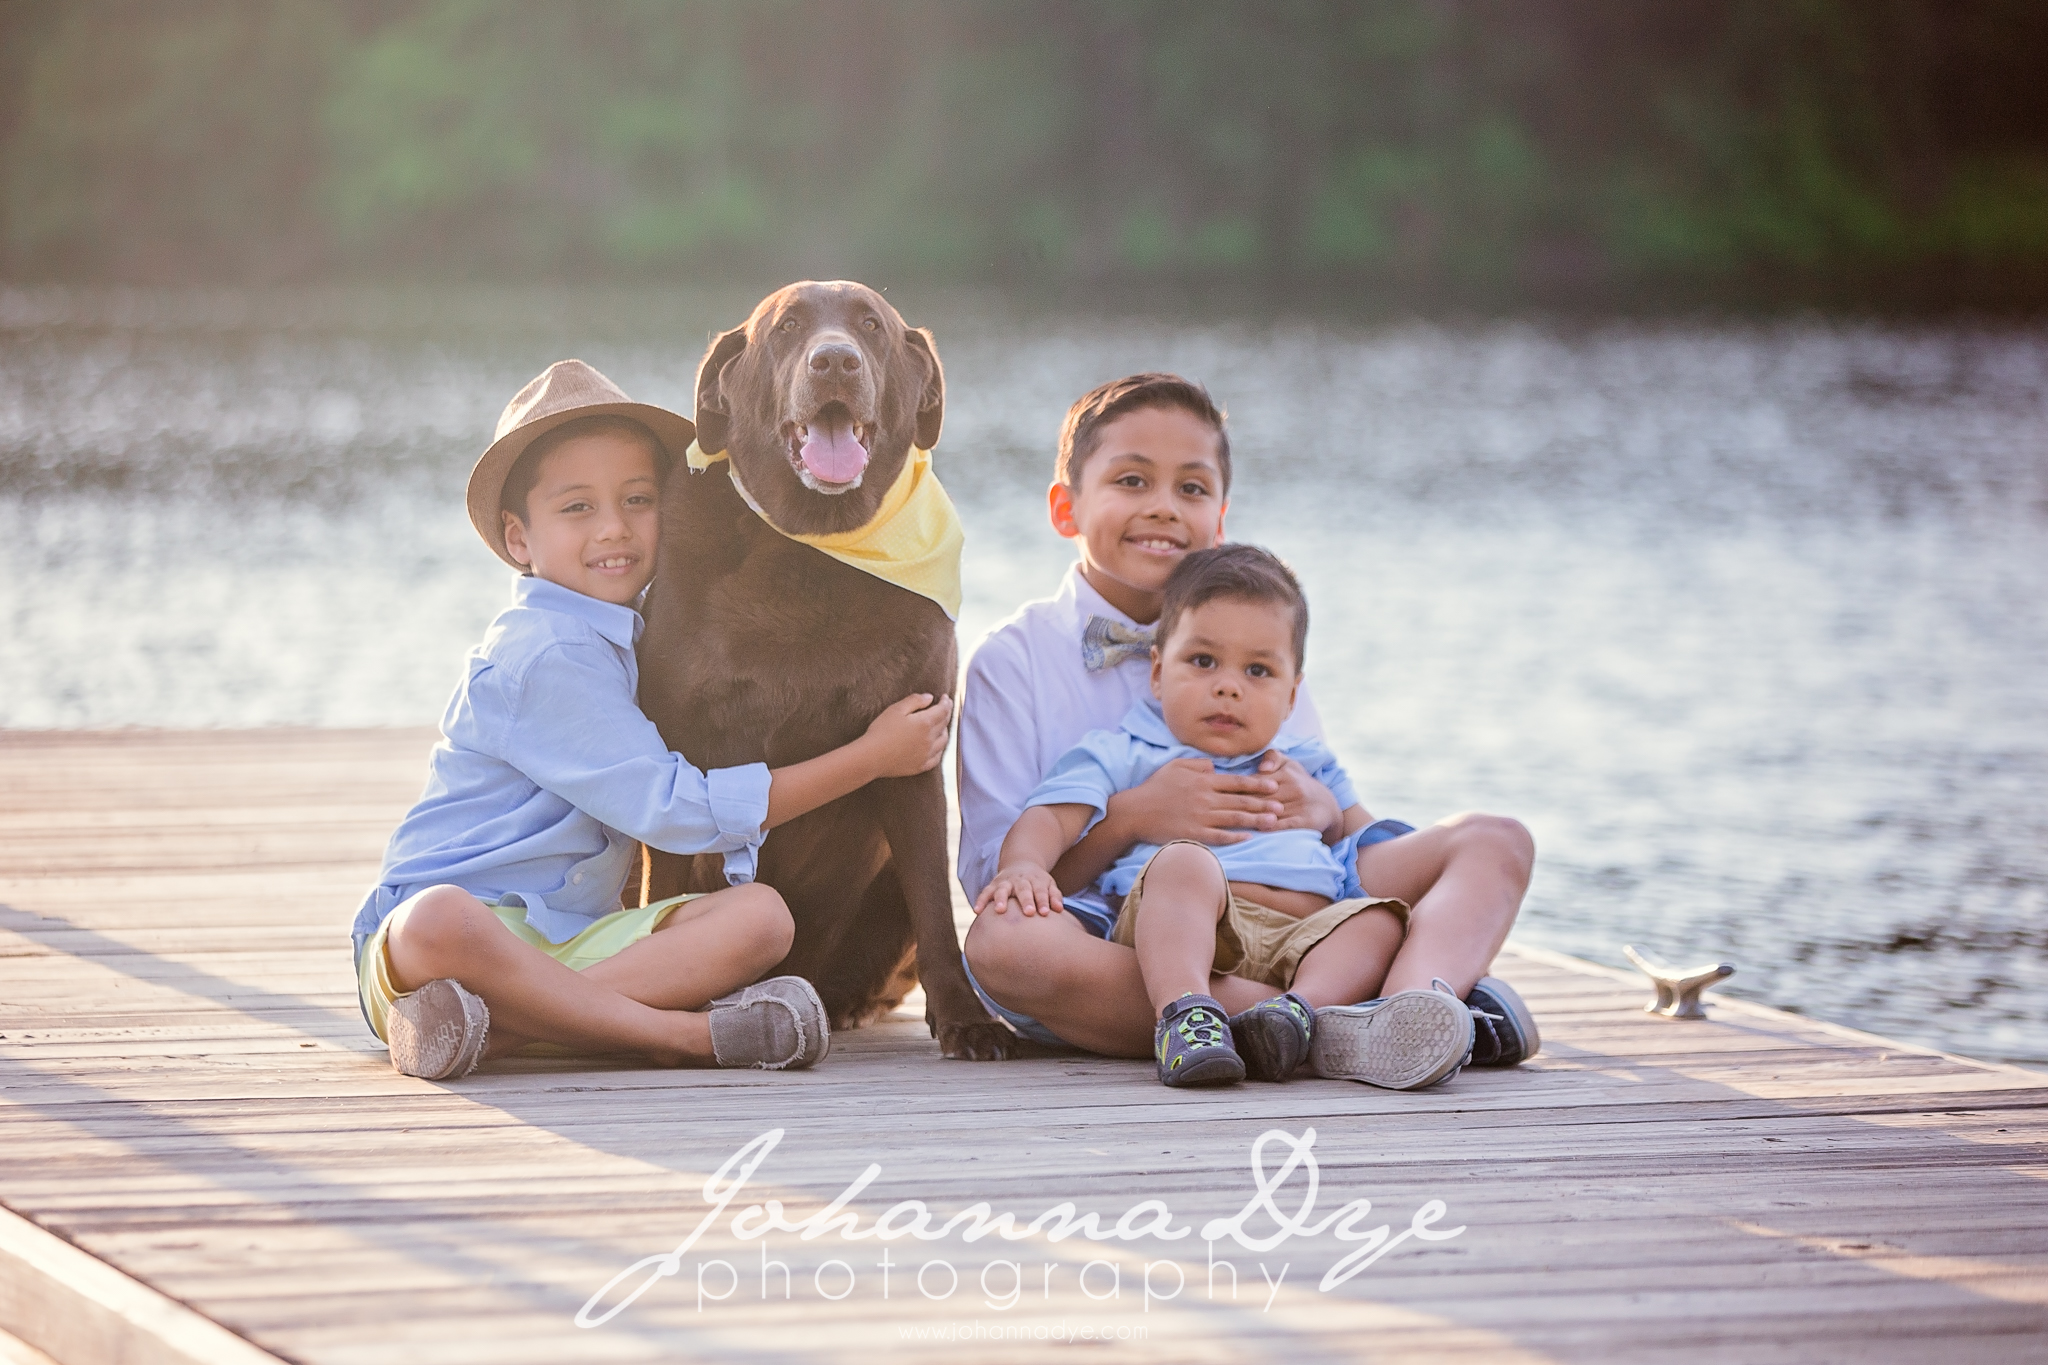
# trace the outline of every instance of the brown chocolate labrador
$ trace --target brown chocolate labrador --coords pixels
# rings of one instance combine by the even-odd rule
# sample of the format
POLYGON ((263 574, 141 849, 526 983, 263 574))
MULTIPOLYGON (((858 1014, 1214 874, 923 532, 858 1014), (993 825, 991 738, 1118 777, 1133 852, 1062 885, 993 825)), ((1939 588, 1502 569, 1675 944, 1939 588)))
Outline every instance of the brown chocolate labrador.
MULTIPOLYGON (((696 419, 700 447, 730 457, 700 473, 676 472, 664 497, 658 573, 646 602, 639 699, 668 742, 701 768, 801 762, 858 738, 883 708, 913 692, 952 695, 958 673, 954 625, 934 601, 859 571, 778 532, 833 533, 858 529, 872 519, 912 450, 936 445, 943 417, 944 375, 929 332, 913 328, 873 289, 844 281, 795 283, 763 299, 744 325, 716 337, 697 372, 696 419), (764 522, 734 485, 734 475, 775 527, 764 522)), ((854 1026, 891 1008, 922 978, 929 1024, 946 1057, 994 1059, 1011 1055, 1011 1035, 989 1017, 964 974, 949 895, 943 778, 939 769, 917 776, 882 780, 773 830, 761 850, 758 878, 781 893, 796 919, 795 944, 776 972, 800 974, 816 985, 836 1027, 854 1026)), ((655 898, 724 886, 720 856, 679 857, 655 852, 648 885, 655 898)))

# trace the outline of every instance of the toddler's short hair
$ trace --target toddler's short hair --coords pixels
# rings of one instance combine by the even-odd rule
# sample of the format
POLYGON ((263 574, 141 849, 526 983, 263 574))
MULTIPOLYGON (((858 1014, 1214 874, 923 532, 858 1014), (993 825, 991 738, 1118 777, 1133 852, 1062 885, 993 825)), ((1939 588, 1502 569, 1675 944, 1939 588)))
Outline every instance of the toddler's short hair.
POLYGON ((1126 413, 1147 408, 1180 409, 1214 428, 1223 487, 1221 493, 1227 496, 1232 470, 1225 414, 1201 384, 1170 373, 1139 373, 1104 384, 1079 398, 1070 408, 1062 425, 1055 471, 1057 481, 1069 488, 1078 488, 1083 465, 1099 445, 1101 428, 1126 413))
POLYGON ((1285 606, 1291 612, 1293 660, 1297 678, 1302 672, 1308 623, 1308 607, 1297 577, 1282 561, 1263 548, 1247 544, 1229 543, 1187 554, 1169 575, 1163 590, 1163 604, 1154 637, 1158 647, 1164 650, 1182 614, 1222 597, 1285 606))
POLYGON ((653 454, 658 483, 665 482, 674 457, 650 428, 638 420, 618 414, 596 414, 567 422, 535 439, 521 454, 507 473, 501 492, 500 507, 525 522, 529 521, 528 498, 537 481, 539 466, 547 455, 570 440, 593 434, 614 433, 644 442, 653 454))

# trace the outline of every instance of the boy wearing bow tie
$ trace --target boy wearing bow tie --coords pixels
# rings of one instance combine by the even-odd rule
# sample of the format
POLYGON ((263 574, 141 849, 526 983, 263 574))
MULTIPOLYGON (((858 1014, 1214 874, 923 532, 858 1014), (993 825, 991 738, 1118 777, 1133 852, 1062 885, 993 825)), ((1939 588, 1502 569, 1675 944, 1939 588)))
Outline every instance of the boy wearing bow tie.
MULTIPOLYGON (((1075 402, 1064 423, 1047 507, 1055 530, 1076 543, 1078 558, 1053 598, 1028 603, 984 638, 968 663, 959 714, 960 883, 973 901, 996 873, 1003 839, 1055 762, 1092 730, 1112 728, 1151 691, 1151 627, 1159 619, 1167 577, 1187 554, 1221 542, 1232 466, 1224 416, 1201 385, 1172 374, 1137 374, 1105 384, 1075 402)), ((1399 821, 1380 821, 1358 864, 1365 894, 1402 899, 1412 906, 1410 933, 1380 989, 1425 989, 1439 976, 1479 1011, 1473 1064, 1514 1065, 1536 1050, 1526 1013, 1478 986, 1518 910, 1534 851, 1526 831, 1515 821, 1466 813, 1415 834, 1399 821)), ((990 1010, 1033 1043, 1135 1057, 1151 1055, 1155 1019, 1133 949, 1109 940, 1115 919, 1083 898, 1049 914, 999 906, 977 915, 964 947, 970 974, 990 1010)), ((1191 840, 1220 848, 1275 829, 1325 830, 1341 817, 1336 797, 1276 745, 1251 772, 1221 773, 1199 758, 1167 763, 1142 784, 1109 798, 1105 815, 1050 870, 1064 892, 1081 892, 1134 845, 1191 840)), ((1237 1007, 1279 992, 1256 982, 1218 976, 1211 993, 1237 1007)), ((1320 740, 1320 721, 1304 682, 1283 733, 1320 740)))

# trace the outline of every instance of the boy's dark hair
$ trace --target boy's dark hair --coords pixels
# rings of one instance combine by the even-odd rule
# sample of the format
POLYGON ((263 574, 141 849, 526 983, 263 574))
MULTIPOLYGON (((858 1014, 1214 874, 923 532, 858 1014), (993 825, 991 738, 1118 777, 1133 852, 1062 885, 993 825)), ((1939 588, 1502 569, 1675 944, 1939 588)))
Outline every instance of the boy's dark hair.
POLYGON ((1164 585, 1162 607, 1154 638, 1158 647, 1164 650, 1182 614, 1221 597, 1284 605, 1291 611, 1293 659, 1297 677, 1302 673, 1308 622, 1308 605, 1297 578, 1284 563, 1268 551, 1250 544, 1230 543, 1188 554, 1174 569, 1164 585))
POLYGON ((1061 430, 1055 473, 1057 481, 1070 488, 1078 488, 1083 466, 1099 445, 1101 428, 1126 413, 1146 408, 1181 409, 1214 428, 1222 483, 1221 495, 1228 495, 1232 469, 1225 414, 1200 384, 1176 375, 1161 373, 1140 373, 1106 383, 1082 396, 1068 411, 1061 430))
POLYGON ((572 420, 537 437, 520 455, 508 472, 501 492, 500 507, 525 521, 529 521, 528 500, 537 480, 539 466, 547 455, 570 440, 593 434, 614 433, 641 441, 653 452, 657 482, 664 482, 673 463, 673 456, 649 427, 635 419, 617 414, 597 414, 572 420))

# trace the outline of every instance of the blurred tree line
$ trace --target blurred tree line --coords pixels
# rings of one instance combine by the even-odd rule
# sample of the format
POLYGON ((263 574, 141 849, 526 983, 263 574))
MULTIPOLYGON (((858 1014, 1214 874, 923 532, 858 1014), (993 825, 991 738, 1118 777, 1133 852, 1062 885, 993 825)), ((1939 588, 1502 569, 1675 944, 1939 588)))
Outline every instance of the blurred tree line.
POLYGON ((609 0, 5 0, 0 5, 0 275, 20 279, 265 281, 314 277, 716 279, 751 273, 1097 286, 1168 281, 1305 289, 1343 286, 1485 300, 1622 296, 1655 289, 1833 291, 1845 298, 2048 298, 2048 5, 2022 0, 609 0))

